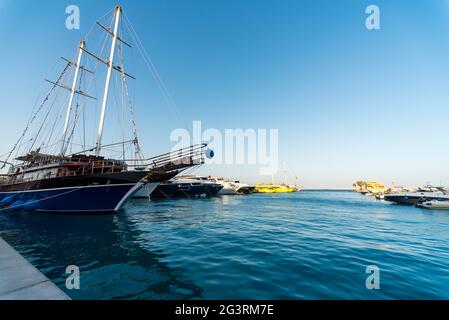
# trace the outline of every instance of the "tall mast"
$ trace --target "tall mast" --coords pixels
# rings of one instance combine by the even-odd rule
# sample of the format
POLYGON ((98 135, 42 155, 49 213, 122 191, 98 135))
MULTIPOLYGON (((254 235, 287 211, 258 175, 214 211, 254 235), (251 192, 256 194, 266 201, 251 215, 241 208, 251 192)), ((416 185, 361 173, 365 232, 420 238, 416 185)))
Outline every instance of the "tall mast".
POLYGON ((76 92, 76 88, 81 61, 83 50, 85 44, 85 40, 81 40, 80 45, 78 49, 78 56, 75 68, 74 76, 68 104, 67 111, 64 128, 63 131, 62 142, 60 154, 62 156, 64 156, 65 152, 66 137, 68 129, 73 102, 73 99, 76 92))
POLYGON ((96 148, 96 156, 99 156, 100 151, 101 147, 101 141, 103 132, 105 115, 107 104, 110 82, 111 76, 113 69, 113 63, 118 33, 118 29, 120 18, 121 11, 121 7, 117 6, 115 9, 115 23, 114 30, 112 34, 112 41, 109 61, 108 62, 108 68, 104 92, 100 117, 97 135, 96 148))

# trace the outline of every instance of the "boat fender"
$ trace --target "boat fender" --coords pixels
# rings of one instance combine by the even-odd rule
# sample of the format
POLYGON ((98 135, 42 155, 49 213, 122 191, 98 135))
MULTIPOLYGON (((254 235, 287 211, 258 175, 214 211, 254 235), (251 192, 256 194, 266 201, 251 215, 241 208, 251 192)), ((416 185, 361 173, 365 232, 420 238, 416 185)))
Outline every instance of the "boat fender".
POLYGON ((214 152, 213 150, 208 148, 208 149, 205 150, 205 154, 206 158, 211 159, 214 157, 214 152))

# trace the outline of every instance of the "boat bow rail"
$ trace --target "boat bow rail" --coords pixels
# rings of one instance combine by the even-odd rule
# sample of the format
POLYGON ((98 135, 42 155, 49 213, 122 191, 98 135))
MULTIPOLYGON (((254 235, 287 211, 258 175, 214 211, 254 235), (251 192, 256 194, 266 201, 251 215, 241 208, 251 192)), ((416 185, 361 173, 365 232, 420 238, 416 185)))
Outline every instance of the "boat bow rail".
POLYGON ((138 169, 144 167, 151 171, 163 171, 167 172, 177 170, 183 170, 195 166, 204 164, 205 158, 205 152, 208 144, 198 144, 170 152, 154 157, 142 160, 126 160, 130 168, 138 169))

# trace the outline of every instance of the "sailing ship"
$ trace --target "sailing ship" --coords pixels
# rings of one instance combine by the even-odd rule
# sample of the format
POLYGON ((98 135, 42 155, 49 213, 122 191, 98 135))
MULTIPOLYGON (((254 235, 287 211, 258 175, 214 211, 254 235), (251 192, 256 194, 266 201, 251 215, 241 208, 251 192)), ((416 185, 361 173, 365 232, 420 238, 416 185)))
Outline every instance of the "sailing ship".
MULTIPOLYGON (((84 39, 78 46, 76 63, 65 58, 66 66, 56 81, 49 81, 53 86, 41 105, 33 115, 23 133, 3 163, 3 168, 9 167, 7 173, 2 175, 0 181, 0 207, 4 210, 27 210, 64 213, 74 212, 81 213, 115 212, 121 209, 129 198, 143 187, 154 189, 160 182, 169 180, 185 169, 204 164, 205 144, 197 145, 148 159, 143 158, 133 118, 133 139, 105 145, 102 140, 112 74, 118 71, 118 76, 122 81, 123 91, 127 93, 126 78, 134 78, 125 72, 122 59, 123 45, 130 46, 119 33, 121 26, 122 8, 118 6, 113 10, 110 27, 96 22, 106 33, 111 43, 108 61, 88 50, 84 39), (95 145, 71 154, 74 129, 79 125, 80 113, 78 103, 75 107, 75 99, 82 97, 97 100, 80 89, 83 72, 96 73, 81 64, 84 53, 96 60, 97 64, 106 66, 105 81, 95 145), (18 153, 31 124, 49 101, 56 89, 66 89, 69 94, 66 114, 61 138, 54 145, 47 141, 34 149, 36 140, 44 127, 48 125, 48 113, 44 113, 44 120, 36 134, 31 138, 32 144, 24 155, 18 155, 12 164, 9 160, 14 151, 18 153), (121 159, 105 156, 104 150, 116 146, 125 149, 125 145, 133 145, 136 157, 129 159, 125 158, 125 151, 121 159), (69 69, 73 69, 73 79, 71 87, 62 82, 67 75, 69 69), (59 150, 52 153, 42 151, 46 146, 48 150, 56 145, 59 150), (116 51, 120 57, 120 65, 115 64, 116 51)), ((54 127, 50 130, 53 135, 54 127)), ((58 122, 57 117, 54 124, 58 122)))

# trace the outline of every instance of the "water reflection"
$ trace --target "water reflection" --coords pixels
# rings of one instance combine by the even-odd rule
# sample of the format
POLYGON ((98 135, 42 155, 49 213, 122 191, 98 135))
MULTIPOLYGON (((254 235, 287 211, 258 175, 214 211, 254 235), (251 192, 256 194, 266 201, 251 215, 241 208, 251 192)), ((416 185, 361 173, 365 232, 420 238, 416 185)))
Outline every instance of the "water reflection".
POLYGON ((81 283, 82 290, 68 292, 72 297, 82 299, 307 299, 423 299, 448 298, 449 286, 447 266, 449 262, 449 213, 432 212, 412 207, 397 206, 349 192, 310 192, 292 194, 258 195, 189 200, 136 201, 120 214, 101 216, 63 216, 17 213, 0 216, 0 234, 63 288, 65 278, 65 266, 72 264, 80 265, 82 274, 81 283), (381 290, 367 290, 365 268, 373 263, 382 269, 381 290))
POLYGON ((189 299, 202 296, 202 289, 191 282, 181 268, 170 268, 167 264, 161 261, 165 256, 164 252, 155 246, 141 241, 134 222, 126 211, 115 215, 97 215, 91 216, 38 214, 25 212, 5 214, 0 217, 0 235, 34 264, 49 278, 74 299, 189 299), (65 289, 65 268, 68 264, 80 266, 81 276, 81 290, 69 290, 65 289))

